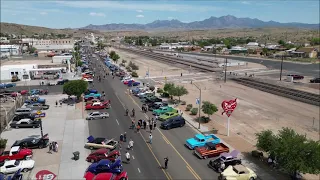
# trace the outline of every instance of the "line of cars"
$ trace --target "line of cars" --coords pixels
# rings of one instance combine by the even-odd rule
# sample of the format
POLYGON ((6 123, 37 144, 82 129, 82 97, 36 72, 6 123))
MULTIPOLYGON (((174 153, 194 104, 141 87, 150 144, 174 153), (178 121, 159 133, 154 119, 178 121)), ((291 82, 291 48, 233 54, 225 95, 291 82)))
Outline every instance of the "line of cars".
POLYGON ((89 113, 86 119, 88 120, 99 119, 104 119, 109 117, 109 113, 100 111, 99 110, 108 109, 112 106, 111 105, 110 100, 107 101, 103 99, 103 97, 99 94, 97 90, 93 89, 88 89, 85 93, 84 97, 85 105, 85 110, 98 110, 98 111, 96 111, 89 113))

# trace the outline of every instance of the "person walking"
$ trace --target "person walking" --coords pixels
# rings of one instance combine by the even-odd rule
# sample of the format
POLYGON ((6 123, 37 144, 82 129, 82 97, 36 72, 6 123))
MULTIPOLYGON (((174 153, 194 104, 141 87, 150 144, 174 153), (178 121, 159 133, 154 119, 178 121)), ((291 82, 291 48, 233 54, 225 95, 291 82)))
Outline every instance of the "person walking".
POLYGON ((152 133, 153 125, 151 121, 149 125, 150 133, 152 133))
POLYGON ((123 136, 123 141, 126 142, 126 137, 127 139, 126 133, 126 131, 123 136))
POLYGON ((120 141, 122 144, 123 140, 123 134, 121 134, 120 137, 120 141))
POLYGON ((151 133, 150 132, 149 139, 149 143, 152 144, 152 139, 153 137, 151 133))
POLYGON ((57 142, 55 142, 55 149, 56 151, 54 152, 58 152, 58 147, 59 147, 57 142))
POLYGON ((125 153, 126 159, 128 164, 130 164, 130 155, 128 151, 125 153))
POLYGON ((128 149, 129 147, 129 150, 133 150, 133 145, 134 143, 132 139, 130 139, 129 143, 128 147, 129 145, 128 149))
POLYGON ((137 127, 137 133, 139 133, 141 126, 139 124, 137 127))
POLYGON ((168 167, 168 162, 169 160, 167 156, 166 158, 164 158, 165 165, 164 168, 165 169, 169 168, 168 167))
POLYGON ((143 121, 143 128, 146 129, 147 125, 147 123, 144 119, 143 121))
POLYGON ((53 152, 56 152, 56 148, 54 140, 52 143, 52 148, 53 152))
POLYGON ((155 120, 153 126, 154 124, 154 129, 156 129, 157 121, 158 120, 155 120))
POLYGON ((49 149, 48 153, 52 154, 52 143, 49 143, 49 149))

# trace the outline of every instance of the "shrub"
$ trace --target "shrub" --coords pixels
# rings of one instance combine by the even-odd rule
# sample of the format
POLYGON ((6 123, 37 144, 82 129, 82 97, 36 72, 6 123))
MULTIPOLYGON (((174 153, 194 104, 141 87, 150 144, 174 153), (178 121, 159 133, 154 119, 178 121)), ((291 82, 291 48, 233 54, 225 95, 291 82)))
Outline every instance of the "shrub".
POLYGON ((131 75, 133 77, 139 77, 137 73, 138 72, 132 72, 131 75))
POLYGON ((187 107, 189 107, 190 109, 194 106, 192 104, 188 104, 187 107))
POLYGON ((196 118, 196 122, 199 122, 200 120, 200 123, 208 123, 211 119, 210 118, 205 116, 201 116, 201 117, 196 118))
POLYGON ((125 67, 125 64, 124 63, 120 63, 120 66, 125 67))
POLYGON ((150 86, 149 89, 149 90, 154 91, 155 89, 155 87, 154 86, 150 86))
POLYGON ((170 96, 169 93, 165 92, 163 92, 161 96, 161 97, 166 98, 168 98, 170 96))
POLYGON ((161 93, 159 94, 163 93, 163 89, 159 88, 157 89, 157 93, 161 93))
POLYGON ((188 104, 186 108, 186 111, 190 111, 192 108, 192 104, 188 104))
POLYGON ((186 101, 181 101, 180 105, 181 104, 182 105, 186 105, 186 101))
POLYGON ((6 145, 8 140, 6 139, 4 139, 0 138, 0 149, 5 149, 6 147, 6 145))
POLYGON ((131 67, 130 66, 126 66, 126 69, 129 70, 130 69, 131 71, 131 67))
POLYGON ((198 111, 198 108, 192 108, 191 111, 191 115, 197 115, 198 111))

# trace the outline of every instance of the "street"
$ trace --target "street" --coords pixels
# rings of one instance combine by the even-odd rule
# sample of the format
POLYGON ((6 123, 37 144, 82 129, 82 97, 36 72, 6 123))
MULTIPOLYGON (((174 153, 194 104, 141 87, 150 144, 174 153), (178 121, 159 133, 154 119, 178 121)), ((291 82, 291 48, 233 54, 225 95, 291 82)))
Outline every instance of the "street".
MULTIPOLYGON (((192 154, 191 150, 187 149, 184 145, 186 139, 194 136, 197 132, 187 125, 181 128, 169 130, 161 130, 158 128, 152 132, 153 138, 153 144, 148 143, 149 130, 141 130, 139 134, 128 128, 131 124, 131 118, 124 116, 126 107, 130 112, 134 108, 136 112, 136 120, 142 119, 146 120, 153 117, 149 111, 147 114, 142 113, 140 108, 142 104, 138 99, 127 94, 127 87, 116 78, 112 80, 112 76, 107 76, 107 79, 100 82, 95 80, 94 84, 94 88, 100 92, 105 91, 107 100, 111 99, 111 108, 107 110, 110 114, 110 118, 103 120, 94 120, 89 122, 89 129, 90 135, 110 138, 114 138, 118 140, 121 133, 127 132, 127 140, 132 138, 134 142, 134 150, 129 152, 133 156, 131 164, 124 164, 125 169, 131 178, 136 179, 151 179, 149 178, 166 179, 217 179, 218 175, 219 174, 206 167, 209 160, 201 160, 192 154), (169 157, 168 169, 166 170, 160 168, 160 166, 164 166, 164 157, 169 157), (105 128, 109 126, 113 128, 105 128)), ((98 61, 92 58, 92 62, 100 64, 103 68, 105 66, 102 61, 98 61)), ((127 143, 123 144, 121 153, 124 154, 127 143)), ((160 127, 160 122, 158 122, 156 126, 160 127)), ((99 75, 98 71, 95 75, 99 75)))

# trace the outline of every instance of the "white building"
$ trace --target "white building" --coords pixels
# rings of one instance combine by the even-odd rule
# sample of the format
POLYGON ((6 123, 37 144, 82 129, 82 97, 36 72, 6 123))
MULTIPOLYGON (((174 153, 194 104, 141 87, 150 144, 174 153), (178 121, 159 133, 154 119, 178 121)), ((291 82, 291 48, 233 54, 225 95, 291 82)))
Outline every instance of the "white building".
POLYGON ((245 46, 249 49, 255 49, 259 48, 259 43, 255 42, 250 42, 245 46))
POLYGON ((21 51, 20 48, 20 46, 16 45, 0 45, 1 55, 2 53, 4 54, 15 55, 19 55, 21 51))
POLYGON ((68 64, 68 70, 70 73, 71 67, 71 62, 70 62, 72 58, 72 54, 71 56, 53 56, 52 59, 52 63, 67 64, 68 64))
POLYGON ((29 45, 31 45, 34 47, 38 50, 70 50, 74 48, 74 40, 72 39, 52 39, 48 40, 44 39, 37 40, 31 39, 31 44, 29 40, 29 45))
POLYGON ((11 80, 13 75, 16 75, 19 79, 23 80, 23 75, 28 75, 28 78, 24 80, 31 80, 30 75, 30 70, 35 69, 38 67, 37 64, 24 64, 22 65, 7 65, 1 66, 1 75, 0 80, 2 81, 6 81, 11 80))

